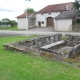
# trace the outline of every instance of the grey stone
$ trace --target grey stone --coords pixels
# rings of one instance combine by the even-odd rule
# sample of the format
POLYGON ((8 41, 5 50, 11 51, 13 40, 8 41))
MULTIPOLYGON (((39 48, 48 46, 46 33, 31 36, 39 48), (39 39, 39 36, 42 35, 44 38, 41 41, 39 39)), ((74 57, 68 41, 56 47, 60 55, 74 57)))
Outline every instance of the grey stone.
POLYGON ((72 58, 78 54, 80 53, 80 36, 71 35, 67 34, 64 36, 66 36, 66 40, 61 43, 59 42, 62 41, 62 35, 60 34, 54 34, 56 35, 46 36, 42 36, 34 39, 28 40, 24 40, 10 43, 2 45, 4 46, 4 49, 8 50, 12 50, 16 51, 23 52, 27 53, 35 51, 36 52, 41 54, 40 52, 45 52, 43 53, 42 53, 42 55, 46 55, 47 57, 47 54, 50 58, 51 56, 51 55, 55 54, 57 56, 56 59, 61 59, 61 56, 67 58, 72 58), (44 46, 46 45, 48 45, 45 49, 44 46))

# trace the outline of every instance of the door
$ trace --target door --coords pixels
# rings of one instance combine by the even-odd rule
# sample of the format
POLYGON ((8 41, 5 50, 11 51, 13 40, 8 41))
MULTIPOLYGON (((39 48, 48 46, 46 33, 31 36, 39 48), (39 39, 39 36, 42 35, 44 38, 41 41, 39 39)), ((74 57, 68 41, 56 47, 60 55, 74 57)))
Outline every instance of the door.
POLYGON ((47 26, 54 26, 53 22, 53 18, 52 17, 48 17, 47 20, 47 26))
POLYGON ((38 22, 38 26, 41 27, 41 22, 38 22))

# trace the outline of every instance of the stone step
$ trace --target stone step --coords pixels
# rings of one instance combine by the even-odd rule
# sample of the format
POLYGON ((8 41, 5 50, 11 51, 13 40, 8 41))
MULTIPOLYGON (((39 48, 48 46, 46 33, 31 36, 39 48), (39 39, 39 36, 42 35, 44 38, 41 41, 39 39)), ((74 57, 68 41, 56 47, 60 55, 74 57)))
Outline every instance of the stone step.
POLYGON ((58 41, 47 45, 41 47, 41 49, 46 49, 50 48, 54 46, 56 46, 60 44, 61 44, 66 42, 64 40, 60 40, 62 41, 58 41))

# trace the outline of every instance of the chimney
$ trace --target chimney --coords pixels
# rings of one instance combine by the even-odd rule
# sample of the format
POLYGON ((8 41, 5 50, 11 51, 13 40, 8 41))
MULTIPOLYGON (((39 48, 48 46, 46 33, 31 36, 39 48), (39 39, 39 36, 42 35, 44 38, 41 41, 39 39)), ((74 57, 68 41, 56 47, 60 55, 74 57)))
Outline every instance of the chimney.
POLYGON ((67 3, 66 8, 66 10, 69 10, 69 7, 67 3))

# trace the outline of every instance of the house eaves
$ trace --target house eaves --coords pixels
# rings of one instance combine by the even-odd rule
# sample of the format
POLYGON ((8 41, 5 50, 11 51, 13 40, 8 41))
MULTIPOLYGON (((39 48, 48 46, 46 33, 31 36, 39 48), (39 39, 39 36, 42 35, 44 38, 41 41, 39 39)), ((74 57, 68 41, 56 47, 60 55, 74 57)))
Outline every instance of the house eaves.
POLYGON ((37 14, 40 13, 44 13, 55 12, 59 12, 69 10, 72 8, 73 4, 72 2, 68 2, 70 3, 65 3, 59 4, 49 5, 45 7, 39 11, 38 10, 37 14))
POLYGON ((34 12, 30 12, 28 13, 24 13, 16 17, 19 18, 26 18, 26 16, 29 17, 34 14, 36 14, 34 12))

